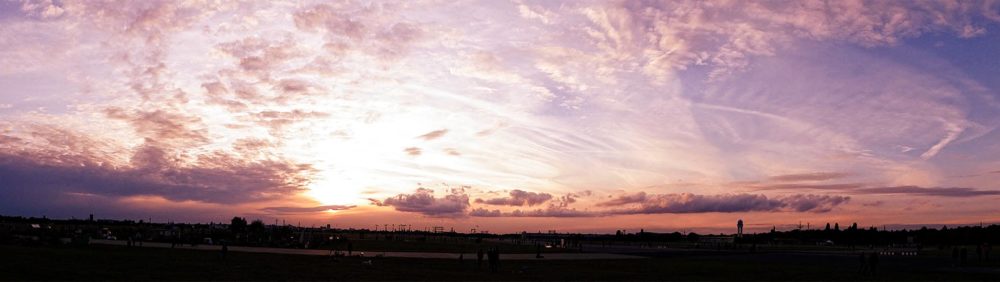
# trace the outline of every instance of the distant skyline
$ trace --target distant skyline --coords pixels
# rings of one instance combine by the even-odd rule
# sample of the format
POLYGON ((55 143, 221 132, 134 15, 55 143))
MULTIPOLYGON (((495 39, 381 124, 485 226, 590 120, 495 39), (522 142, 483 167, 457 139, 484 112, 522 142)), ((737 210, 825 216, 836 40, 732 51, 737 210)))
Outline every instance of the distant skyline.
POLYGON ((737 219, 744 219, 749 233, 807 223, 869 226, 1000 223, 1000 131, 1000 1, 533 1, 1 1, 0 6, 0 215, 153 219, 160 221, 221 221, 234 216, 368 229, 376 223, 475 228, 497 232, 631 230, 734 230, 737 219))

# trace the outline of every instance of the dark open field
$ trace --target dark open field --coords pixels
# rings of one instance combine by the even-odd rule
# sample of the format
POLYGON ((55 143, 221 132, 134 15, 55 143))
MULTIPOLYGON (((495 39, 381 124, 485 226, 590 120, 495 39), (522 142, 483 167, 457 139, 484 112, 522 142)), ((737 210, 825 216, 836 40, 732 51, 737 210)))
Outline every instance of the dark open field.
POLYGON ((117 246, 33 247, 2 245, 0 251, 0 280, 860 280, 1000 280, 1000 269, 996 264, 965 267, 953 267, 949 258, 934 256, 912 257, 883 257, 878 275, 873 279, 858 275, 858 260, 856 256, 800 253, 757 253, 693 252, 661 253, 649 259, 617 260, 539 261, 503 261, 500 273, 476 270, 474 258, 460 263, 456 260, 382 258, 341 258, 334 260, 328 257, 230 252, 224 261, 217 252, 158 248, 129 248, 117 246), (371 259, 372 265, 363 264, 371 259))
MULTIPOLYGON (((518 245, 508 242, 498 242, 487 240, 477 243, 472 240, 464 238, 440 238, 422 241, 410 239, 408 240, 352 240, 353 249, 372 252, 377 251, 416 252, 447 252, 451 253, 466 252, 474 253, 479 249, 499 248, 502 253, 535 253, 537 250, 535 245, 531 243, 526 243, 518 245)), ((554 249, 542 248, 542 253, 557 252, 575 252, 575 249, 568 249, 562 248, 554 249)), ((339 250, 344 250, 345 246, 339 246, 339 250)))

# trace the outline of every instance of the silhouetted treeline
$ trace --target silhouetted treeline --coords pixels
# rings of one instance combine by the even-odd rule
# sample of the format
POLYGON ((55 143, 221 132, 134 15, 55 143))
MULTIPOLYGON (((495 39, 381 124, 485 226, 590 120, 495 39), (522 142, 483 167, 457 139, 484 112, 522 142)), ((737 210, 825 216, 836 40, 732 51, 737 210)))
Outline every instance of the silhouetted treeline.
POLYGON ((845 246, 884 245, 967 245, 987 243, 995 244, 1000 243, 1000 225, 947 227, 943 226, 936 228, 924 227, 916 229, 882 230, 875 227, 858 228, 856 223, 842 230, 836 223, 833 227, 818 229, 797 229, 785 231, 773 231, 761 233, 744 233, 743 237, 738 237, 734 234, 705 234, 691 233, 685 234, 677 232, 669 233, 658 233, 641 231, 634 233, 617 232, 613 235, 582 235, 584 240, 621 242, 626 244, 645 242, 682 242, 697 243, 708 237, 733 237, 734 243, 747 244, 811 244, 845 246))
POLYGON ((801 229, 745 234, 738 238, 734 234, 660 233, 643 231, 630 233, 619 230, 612 234, 555 233, 467 234, 452 231, 436 233, 416 230, 396 231, 357 229, 336 229, 329 226, 311 227, 300 227, 289 225, 267 224, 259 220, 249 221, 245 218, 235 217, 224 223, 152 223, 141 220, 71 219, 55 219, 13 216, 0 216, 0 243, 14 240, 57 241, 72 238, 74 242, 78 239, 91 239, 138 240, 194 244, 218 243, 221 239, 232 245, 305 248, 335 248, 352 240, 426 240, 432 235, 436 238, 461 238, 478 242, 485 239, 507 241, 523 244, 544 244, 569 248, 583 248, 584 244, 670 246, 671 243, 693 243, 716 244, 722 239, 736 244, 789 245, 813 244, 852 247, 883 245, 940 246, 957 245, 1000 244, 1000 225, 949 227, 889 230, 881 230, 875 227, 859 228, 856 223, 844 228, 835 223, 822 229, 801 229))
POLYGON ((764 233, 745 235, 741 241, 754 242, 770 242, 789 239, 804 242, 812 242, 825 243, 828 239, 832 244, 849 246, 858 245, 918 244, 923 245, 963 245, 987 243, 995 244, 1000 242, 1000 225, 948 227, 934 228, 924 227, 917 229, 880 230, 875 227, 860 228, 853 225, 843 230, 836 228, 817 230, 804 230, 776 231, 764 233))

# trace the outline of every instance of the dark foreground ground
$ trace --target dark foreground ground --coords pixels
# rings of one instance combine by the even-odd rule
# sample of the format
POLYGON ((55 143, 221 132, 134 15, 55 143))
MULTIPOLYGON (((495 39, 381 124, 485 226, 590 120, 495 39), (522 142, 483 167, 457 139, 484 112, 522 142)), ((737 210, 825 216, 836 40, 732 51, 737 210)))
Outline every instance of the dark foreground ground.
POLYGON ((1000 268, 995 263, 965 267, 953 267, 949 258, 933 256, 915 257, 883 257, 875 278, 858 275, 858 257, 850 255, 794 253, 769 253, 665 252, 648 259, 557 261, 504 261, 500 273, 489 273, 486 269, 476 270, 475 258, 467 257, 463 264, 456 260, 380 258, 340 258, 335 260, 328 257, 230 252, 225 260, 217 252, 158 248, 129 248, 117 246, 33 247, 0 245, 0 280, 433 280, 735 280, 957 280, 1000 281, 1000 268))

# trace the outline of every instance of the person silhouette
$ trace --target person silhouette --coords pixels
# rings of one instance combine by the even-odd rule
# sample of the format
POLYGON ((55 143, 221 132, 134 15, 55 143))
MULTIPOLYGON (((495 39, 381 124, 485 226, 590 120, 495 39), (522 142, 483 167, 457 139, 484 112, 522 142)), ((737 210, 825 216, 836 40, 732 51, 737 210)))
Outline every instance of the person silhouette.
POLYGON ((743 220, 741 219, 739 219, 737 223, 738 230, 737 235, 737 237, 742 237, 743 230, 744 224, 743 220))
POLYGON ((484 252, 482 248, 479 248, 477 252, 477 270, 481 269, 481 266, 483 262, 484 256, 484 252))
POLYGON ((497 270, 495 271, 499 272, 501 262, 500 259, 500 252, 499 247, 495 247, 494 256, 495 256, 496 266, 495 266, 497 270))
POLYGON ((227 241, 223 240, 222 240, 221 244, 222 244, 221 252, 220 255, 223 260, 225 260, 227 256, 228 250, 228 245, 227 241))
POLYGON ((991 243, 985 243, 984 252, 985 252, 984 256, 986 261, 989 261, 990 259, 990 255, 992 248, 990 244, 991 243))
POLYGON ((966 248, 964 246, 960 251, 960 265, 964 266, 966 265, 968 253, 966 248))
POLYGON ((536 258, 543 258, 542 254, 542 248, 541 244, 536 244, 536 258))
POLYGON ((499 260, 499 250, 497 247, 493 247, 489 253, 490 264, 491 272, 495 273, 499 271, 500 258, 499 260))
POLYGON ((959 262, 959 250, 957 247, 953 247, 952 255, 953 261, 953 265, 955 265, 957 266, 959 262))
POLYGON ((878 252, 873 252, 870 257, 868 261, 869 263, 869 270, 870 272, 873 277, 877 275, 877 269, 879 261, 879 257, 878 252))
POLYGON ((496 271, 495 267, 496 261, 495 262, 494 252, 493 248, 490 248, 487 252, 487 256, 489 268, 491 273, 495 272, 496 271))
POLYGON ((867 262, 865 253, 861 252, 859 257, 860 261, 859 272, 859 274, 863 276, 866 274, 867 270, 867 262))
POLYGON ((352 242, 349 241, 347 244, 347 246, 348 256, 352 256, 353 247, 352 242))

